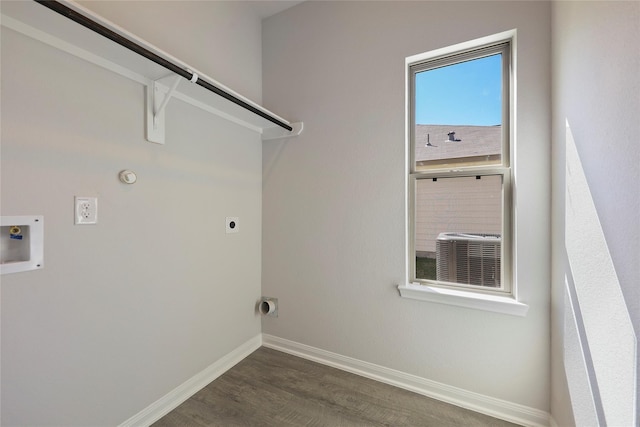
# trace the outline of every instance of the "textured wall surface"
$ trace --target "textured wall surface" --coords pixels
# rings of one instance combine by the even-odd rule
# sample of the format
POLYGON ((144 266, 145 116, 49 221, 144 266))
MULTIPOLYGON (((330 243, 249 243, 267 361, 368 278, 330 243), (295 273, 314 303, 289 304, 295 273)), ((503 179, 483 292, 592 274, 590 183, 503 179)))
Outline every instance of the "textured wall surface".
MULTIPOLYGON (((260 321, 253 308, 260 295, 261 209, 261 136, 175 99, 166 108, 166 145, 151 144, 144 139, 144 87, 137 83, 4 28, 2 32, 2 215, 44 214, 45 269, 2 276, 2 425, 117 426, 260 332, 260 321), (98 196, 98 225, 74 227, 74 196, 98 196), (239 216, 242 221, 242 233, 225 235, 225 216, 239 216), (136 171, 139 181, 131 187, 118 182, 118 171, 127 168, 136 171)), ((226 38, 226 44, 235 46, 254 58, 260 49, 260 23, 256 20, 247 29, 247 39, 226 38)), ((180 40, 205 51, 212 46, 187 26, 179 33, 180 40)), ((260 91, 260 69, 244 69, 244 77, 252 82, 246 89, 260 91)), ((127 17, 132 22, 145 23, 149 16, 138 14, 127 17)), ((225 59, 225 50, 216 55, 232 64, 239 54, 238 50, 225 59)), ((174 23, 165 15, 163 26, 169 27, 174 23)), ((162 3, 162 11, 172 5, 162 3)))
POLYGON ((265 333, 504 400, 547 411, 549 406, 549 336, 550 86, 550 5, 545 2, 306 2, 263 21, 263 99, 266 107, 306 124, 304 134, 290 141, 268 143, 264 145, 263 220, 263 293, 279 298, 279 318, 262 320, 265 333), (519 298, 531 307, 525 318, 400 298, 395 285, 405 280, 405 57, 513 29, 517 27, 516 188, 517 285, 519 298))
MULTIPOLYGON (((633 403, 627 385, 605 386, 616 381, 615 372, 622 367, 629 352, 634 352, 638 358, 637 339, 640 328, 640 289, 637 285, 640 271, 640 220, 637 213, 640 208, 640 145, 637 138, 640 133, 640 50, 640 4, 636 2, 552 2, 553 56, 553 199, 552 222, 553 226, 552 313, 552 412, 560 426, 572 421, 571 407, 576 408, 576 422, 593 411, 593 402, 579 397, 591 393, 568 365, 566 369, 570 384, 565 381, 565 364, 587 357, 587 364, 582 366, 582 374, 599 372, 605 411, 600 404, 600 417, 605 416, 607 424, 617 424, 628 415, 633 403), (593 211, 569 211, 574 201, 564 193, 570 185, 567 166, 572 166, 566 151, 574 144, 573 163, 578 159, 584 175, 581 184, 593 211), (573 317, 573 307, 566 305, 566 275, 576 277, 575 288, 584 295, 572 303, 582 305, 584 319, 569 323, 565 317, 573 317), (600 300, 597 312, 589 311, 591 301, 583 300, 585 296, 595 297, 590 287, 601 289, 618 288, 600 300), (567 250, 590 248, 596 263, 583 256, 567 265, 567 250), (592 340, 582 342, 582 346, 566 346, 580 331, 565 331, 566 323, 582 329, 583 339, 590 335, 592 340), (589 348, 595 353, 609 354, 611 358, 590 363, 589 348), (593 245, 584 242, 584 236, 598 232, 602 240, 593 245), (620 340, 631 324, 631 343, 620 340), (615 316, 626 316, 624 324, 609 324, 615 316), (610 303, 619 293, 624 299, 622 306, 610 303), (599 330, 603 339, 597 340, 592 335, 599 330), (612 263, 613 273, 609 274, 608 263, 612 263)), ((638 368, 640 361, 635 360, 636 385, 638 368)))

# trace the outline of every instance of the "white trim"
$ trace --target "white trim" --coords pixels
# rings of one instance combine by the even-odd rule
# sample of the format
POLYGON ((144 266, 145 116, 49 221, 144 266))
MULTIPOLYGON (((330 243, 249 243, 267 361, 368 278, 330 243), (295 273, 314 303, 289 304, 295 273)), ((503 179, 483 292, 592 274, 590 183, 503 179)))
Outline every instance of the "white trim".
POLYGON ((515 403, 483 395, 402 372, 292 341, 266 334, 262 334, 263 346, 264 346, 362 376, 407 390, 448 403, 498 418, 526 426, 550 426, 550 416, 547 412, 515 403))
POLYGON ((405 59, 405 64, 408 66, 413 63, 429 60, 442 56, 446 56, 466 50, 476 48, 480 46, 503 42, 514 39, 517 33, 517 30, 513 29, 499 33, 453 45, 434 50, 410 56, 405 59))
POLYGON ((517 301, 516 270, 516 247, 515 243, 517 210, 515 206, 515 164, 514 160, 515 144, 516 101, 515 84, 516 78, 515 67, 517 30, 514 29, 411 56, 405 58, 405 206, 405 256, 406 274, 405 279, 408 284, 398 286, 401 296, 408 298, 521 316, 525 316, 529 306, 517 301), (416 181, 421 178, 450 177, 492 174, 503 176, 502 196, 502 259, 501 278, 502 290, 510 296, 496 295, 492 289, 479 287, 477 291, 466 291, 453 288, 449 289, 431 285, 433 281, 424 281, 416 277, 415 243, 416 217, 416 181), (467 59, 476 59, 486 54, 499 53, 503 55, 502 68, 502 81, 503 95, 502 118, 503 125, 502 152, 501 166, 466 166, 459 169, 435 169, 423 171, 415 171, 415 152, 414 141, 415 120, 413 112, 415 101, 415 90, 414 83, 416 70, 429 70, 427 64, 452 65, 462 60, 461 55, 467 59), (424 283, 417 287, 416 280, 424 283))
POLYGON ((211 382, 223 374, 260 347, 262 343, 262 337, 260 334, 255 336, 186 381, 138 413, 119 425, 119 427, 148 426, 157 421, 192 396, 211 382))
POLYGON ((485 293, 479 293, 449 288, 442 288, 433 286, 416 284, 411 283, 406 285, 398 285, 398 289, 400 293, 401 297, 468 308, 494 312, 511 315, 525 317, 528 311, 529 306, 509 296, 505 296, 493 295, 485 293))

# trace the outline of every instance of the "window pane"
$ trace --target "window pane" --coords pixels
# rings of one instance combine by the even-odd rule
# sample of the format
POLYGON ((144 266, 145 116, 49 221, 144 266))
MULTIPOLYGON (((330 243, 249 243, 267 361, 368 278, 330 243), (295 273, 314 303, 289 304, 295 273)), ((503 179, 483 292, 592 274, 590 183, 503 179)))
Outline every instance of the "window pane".
POLYGON ((470 285, 500 287, 501 265, 501 235, 503 223, 502 175, 488 175, 479 177, 459 177, 416 180, 415 193, 415 237, 416 279, 435 280, 470 285))
POLYGON ((435 167, 441 167, 486 164, 500 164, 502 152, 502 54, 495 54, 489 56, 415 73, 414 141, 415 145, 415 171, 425 170, 435 167))

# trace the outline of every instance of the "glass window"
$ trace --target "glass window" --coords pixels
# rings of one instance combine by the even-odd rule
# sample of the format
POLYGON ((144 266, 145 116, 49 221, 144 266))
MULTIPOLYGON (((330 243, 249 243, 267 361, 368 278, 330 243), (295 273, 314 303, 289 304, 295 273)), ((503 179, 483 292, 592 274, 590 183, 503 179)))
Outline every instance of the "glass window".
POLYGON ((511 206, 511 170, 509 166, 510 141, 509 130, 510 44, 506 42, 409 65, 410 92, 410 155, 409 180, 411 281, 440 286, 450 286, 490 292, 510 292, 511 206))

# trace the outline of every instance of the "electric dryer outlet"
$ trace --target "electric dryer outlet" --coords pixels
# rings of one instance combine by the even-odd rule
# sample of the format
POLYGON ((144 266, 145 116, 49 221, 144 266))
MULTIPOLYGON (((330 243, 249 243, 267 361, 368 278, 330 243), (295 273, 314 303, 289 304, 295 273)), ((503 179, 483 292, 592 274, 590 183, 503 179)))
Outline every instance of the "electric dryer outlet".
POLYGON ((239 218, 237 217, 226 217, 226 232, 227 234, 232 233, 238 233, 240 228, 239 225, 239 218))

